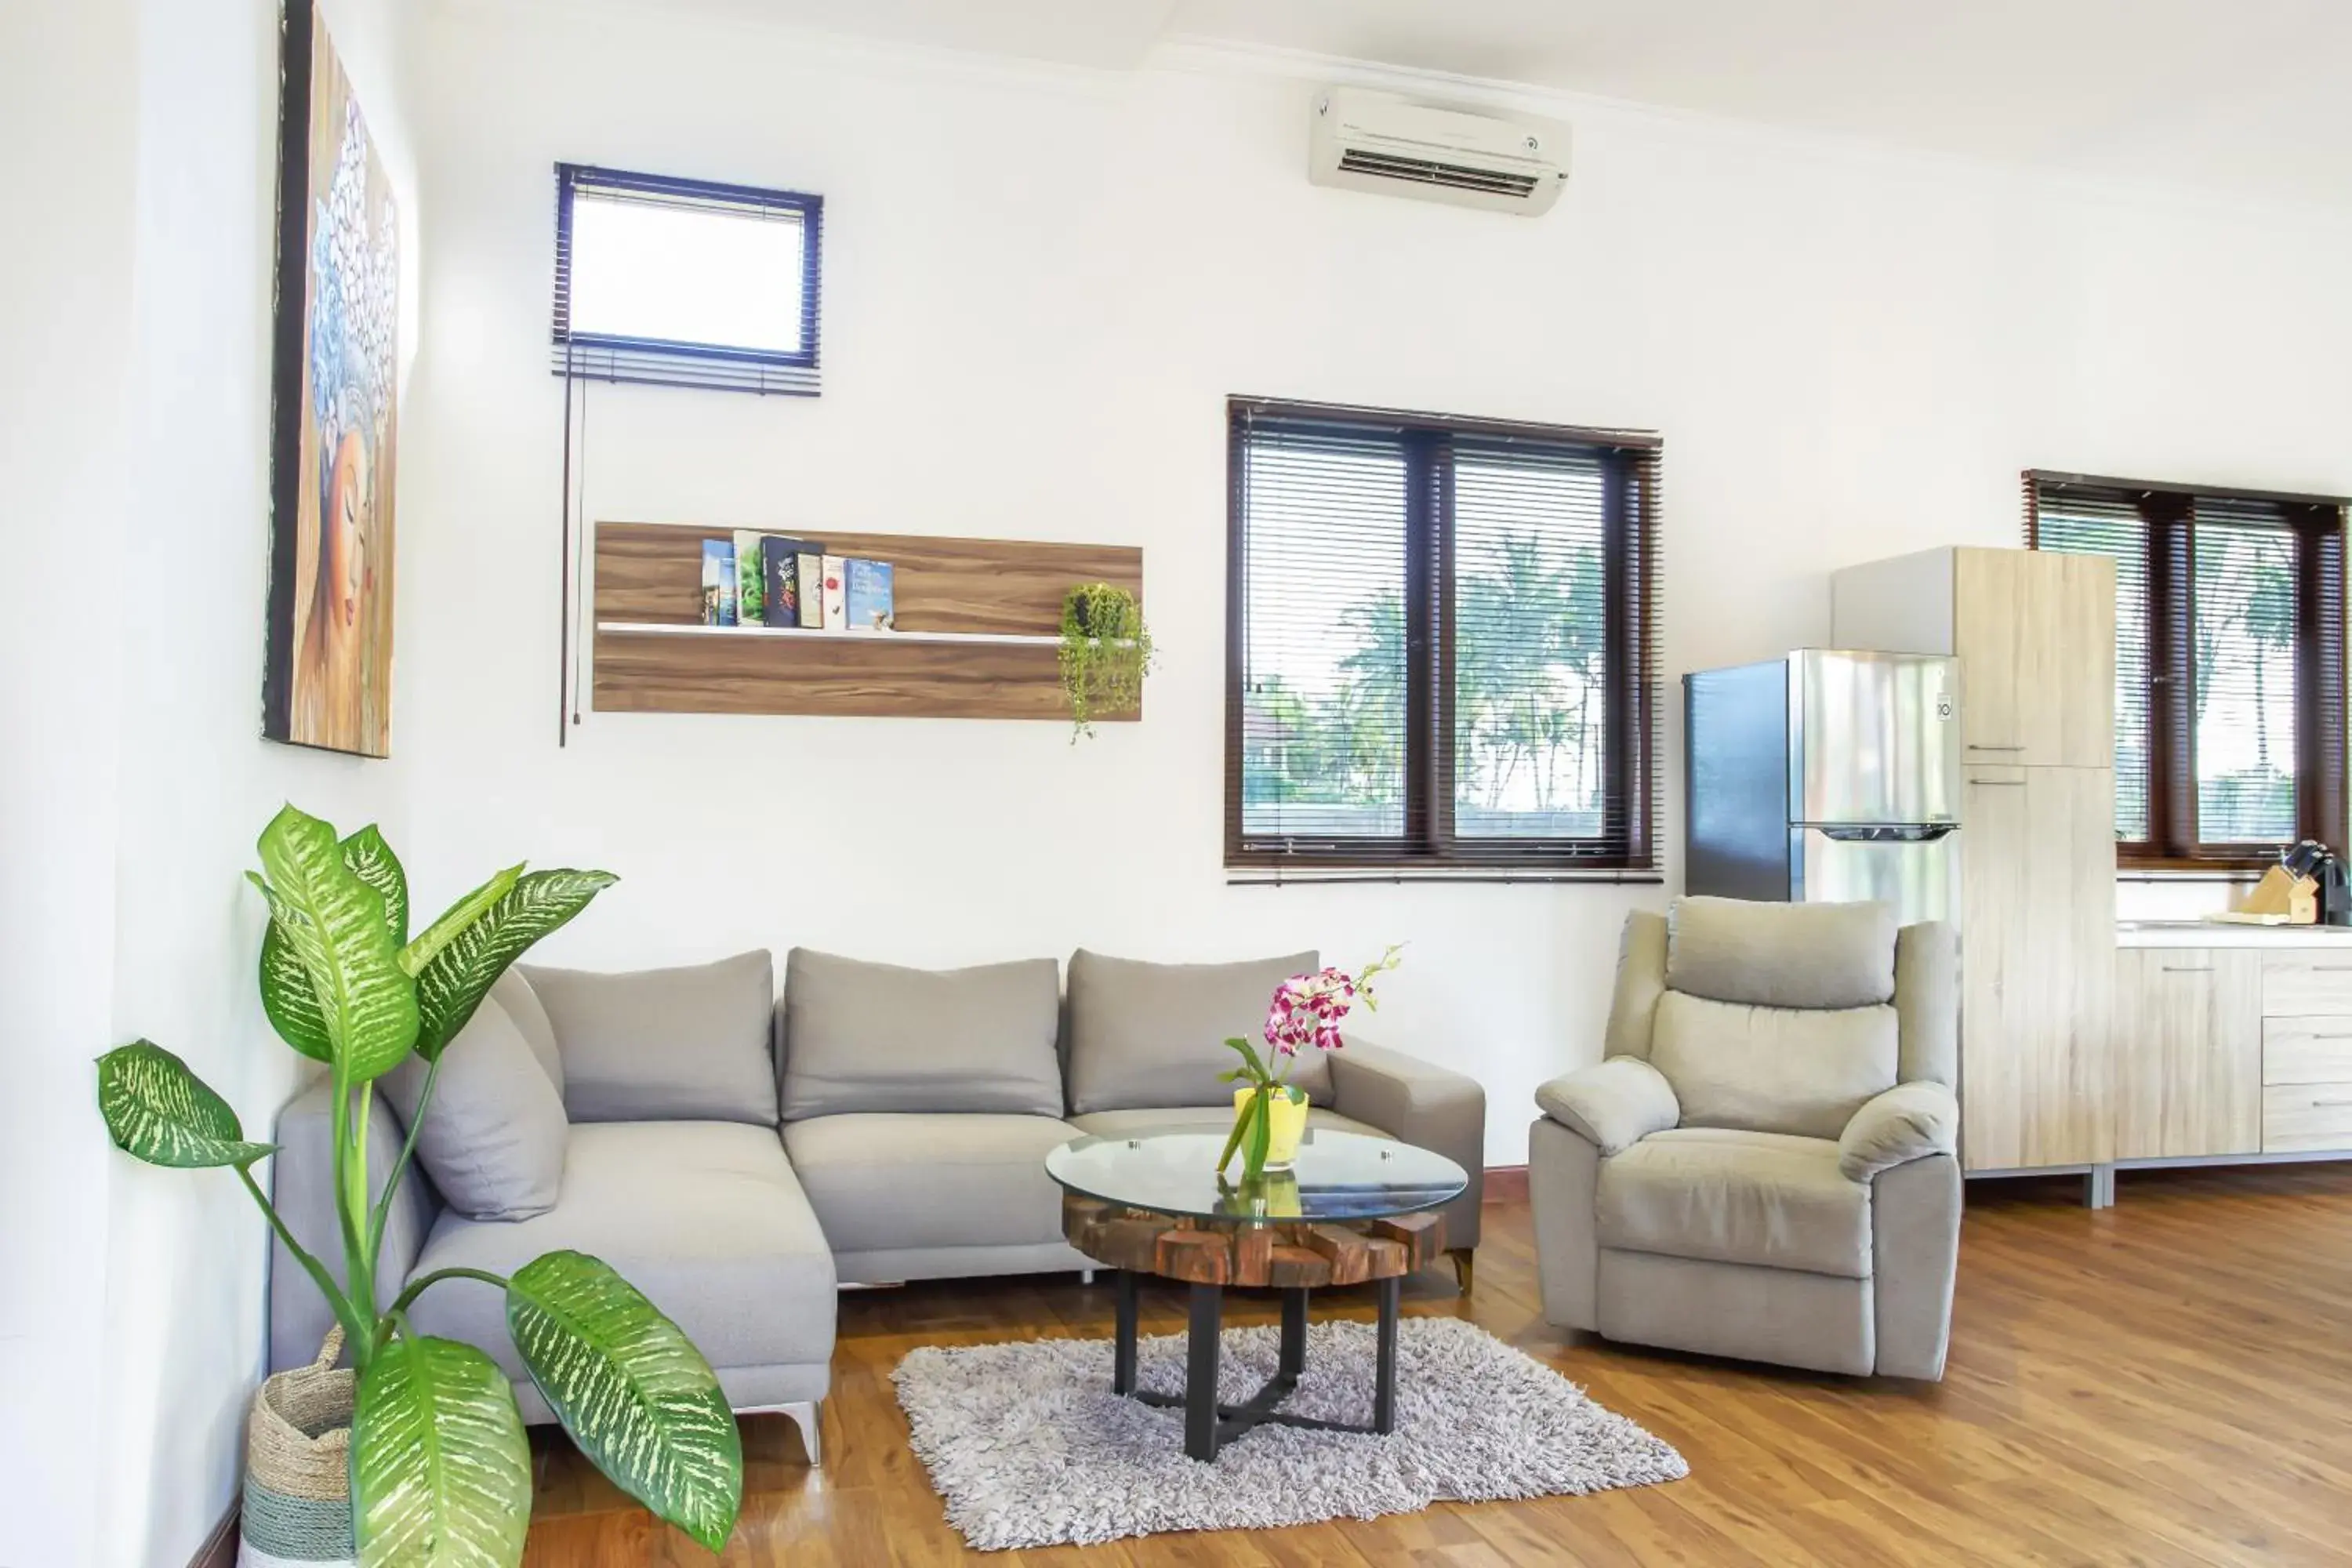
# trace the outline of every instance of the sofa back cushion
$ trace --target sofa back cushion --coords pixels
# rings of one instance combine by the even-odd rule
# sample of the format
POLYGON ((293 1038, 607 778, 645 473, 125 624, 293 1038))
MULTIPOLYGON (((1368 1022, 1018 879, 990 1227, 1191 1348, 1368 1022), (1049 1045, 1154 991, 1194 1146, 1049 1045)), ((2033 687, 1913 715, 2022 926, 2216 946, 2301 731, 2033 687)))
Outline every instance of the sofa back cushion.
POLYGON ((1813 903, 1763 902, 1709 897, 1684 897, 1670 907, 1666 984, 1670 990, 1721 1002, 1787 1008, 1848 1008, 1887 1002, 1893 997, 1896 923, 1893 906, 1879 902, 1813 903))
POLYGON ((1059 990, 1058 966, 1048 958, 940 972, 904 968, 795 948, 788 954, 780 1091, 784 1121, 849 1112, 994 1112, 1058 1117, 1062 1111, 1062 1088, 1055 1048, 1059 990))
POLYGON ((543 1006, 562 1057, 564 1103, 572 1121, 719 1121, 776 1125, 777 1103, 771 1040, 773 984, 772 958, 763 949, 698 966, 610 973, 529 966, 522 974, 543 1006))
POLYGON ((535 992, 519 968, 509 967, 492 986, 488 996, 499 1003, 561 1095, 565 1084, 561 1052, 554 1036, 552 1023, 535 992))
POLYGON ((1862 1104, 1895 1085, 1899 1053, 1897 1014, 1885 1004, 1835 1009, 1797 1009, 1723 1003, 1669 990, 1657 1005, 1649 1061, 1671 1083, 1682 1111, 1680 1126, 1737 1129, 1835 1140, 1862 1104))
MULTIPOLYGON (((1276 988, 1287 977, 1321 967, 1316 952, 1221 964, 1166 964, 1119 959, 1079 950, 1069 962, 1068 1094, 1073 1114, 1134 1109, 1194 1107, 1229 1101, 1233 1089, 1217 1077, 1240 1062, 1223 1041, 1244 1037, 1264 1053, 1263 1031, 1276 988)), ((1332 1097, 1328 1065, 1321 1051, 1302 1051, 1290 1079, 1316 1102, 1328 1104, 1332 1097)))
MULTIPOLYGON (((561 1192, 570 1127, 559 1090, 494 990, 444 1050, 431 1101, 422 1105, 423 1125, 416 1131, 415 1159, 450 1208, 476 1220, 520 1220, 552 1209, 561 1192)), ((380 1081, 405 1128, 415 1124, 419 1114, 427 1064, 413 1054, 380 1081)))

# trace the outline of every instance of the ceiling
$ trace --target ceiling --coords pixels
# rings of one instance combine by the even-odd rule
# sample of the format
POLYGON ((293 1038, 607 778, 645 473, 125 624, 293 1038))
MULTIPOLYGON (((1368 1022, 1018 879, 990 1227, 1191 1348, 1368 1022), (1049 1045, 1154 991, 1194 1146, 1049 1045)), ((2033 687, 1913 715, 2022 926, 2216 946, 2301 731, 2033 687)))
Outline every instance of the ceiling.
POLYGON ((716 8, 842 34, 1101 67, 1138 66, 1163 41, 1269 47, 1520 83, 1972 156, 2235 190, 2252 196, 2352 205, 2352 0, 660 0, 665 5, 716 8))

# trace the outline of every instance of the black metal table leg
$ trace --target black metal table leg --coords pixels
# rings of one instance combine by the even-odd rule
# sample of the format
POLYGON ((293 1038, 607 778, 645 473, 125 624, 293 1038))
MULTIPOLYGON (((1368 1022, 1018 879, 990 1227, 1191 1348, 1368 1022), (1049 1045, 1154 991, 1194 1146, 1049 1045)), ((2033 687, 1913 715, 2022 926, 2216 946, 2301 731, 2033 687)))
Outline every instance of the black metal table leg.
POLYGON ((1133 1394, 1137 1379, 1138 1280, 1133 1270, 1116 1270, 1116 1319, 1113 1393, 1123 1396, 1133 1394))
POLYGON ((1185 1452, 1192 1460, 1213 1462, 1219 1445, 1219 1410, 1217 1394, 1222 1318, 1222 1286, 1197 1283, 1191 1286, 1185 1403, 1185 1452))
POLYGON ((1278 1377, 1294 1383, 1303 1373, 1309 1292, 1306 1288, 1286 1289, 1283 1293, 1279 1351, 1278 1377))
POLYGON ((1383 1435, 1392 1433, 1395 1427, 1396 1363, 1402 1278, 1389 1277, 1379 1281, 1376 1375, 1372 1431, 1383 1435))

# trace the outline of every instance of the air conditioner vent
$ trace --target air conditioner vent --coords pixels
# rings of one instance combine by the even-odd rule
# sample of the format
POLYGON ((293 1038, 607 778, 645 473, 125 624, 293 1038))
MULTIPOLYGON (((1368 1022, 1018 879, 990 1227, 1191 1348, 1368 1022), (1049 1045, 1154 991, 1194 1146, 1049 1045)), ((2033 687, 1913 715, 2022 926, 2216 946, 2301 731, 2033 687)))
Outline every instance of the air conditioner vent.
POLYGON ((1534 174, 1477 169, 1427 160, 1407 158, 1357 149, 1344 150, 1339 163, 1339 171, 1445 187, 1451 189, 1508 196, 1523 200, 1532 195, 1538 177, 1534 174))
POLYGON ((1570 131, 1565 124, 1515 115, 1496 115, 1368 89, 1335 87, 1318 94, 1313 105, 1309 174, 1318 184, 1525 215, 1541 214, 1555 204, 1566 181, 1570 131))

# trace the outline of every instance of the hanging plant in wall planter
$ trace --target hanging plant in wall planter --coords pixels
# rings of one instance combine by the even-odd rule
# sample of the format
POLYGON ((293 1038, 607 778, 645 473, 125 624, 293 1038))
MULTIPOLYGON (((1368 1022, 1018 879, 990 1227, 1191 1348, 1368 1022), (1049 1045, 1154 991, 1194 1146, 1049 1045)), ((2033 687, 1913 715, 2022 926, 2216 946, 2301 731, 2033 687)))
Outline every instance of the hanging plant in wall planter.
POLYGON ((1097 583, 1073 586, 1065 596, 1060 631, 1059 665, 1064 689, 1070 703, 1075 727, 1072 741, 1092 733, 1095 716, 1131 712, 1140 705, 1143 680, 1152 663, 1152 641, 1135 595, 1112 584, 1097 583))

